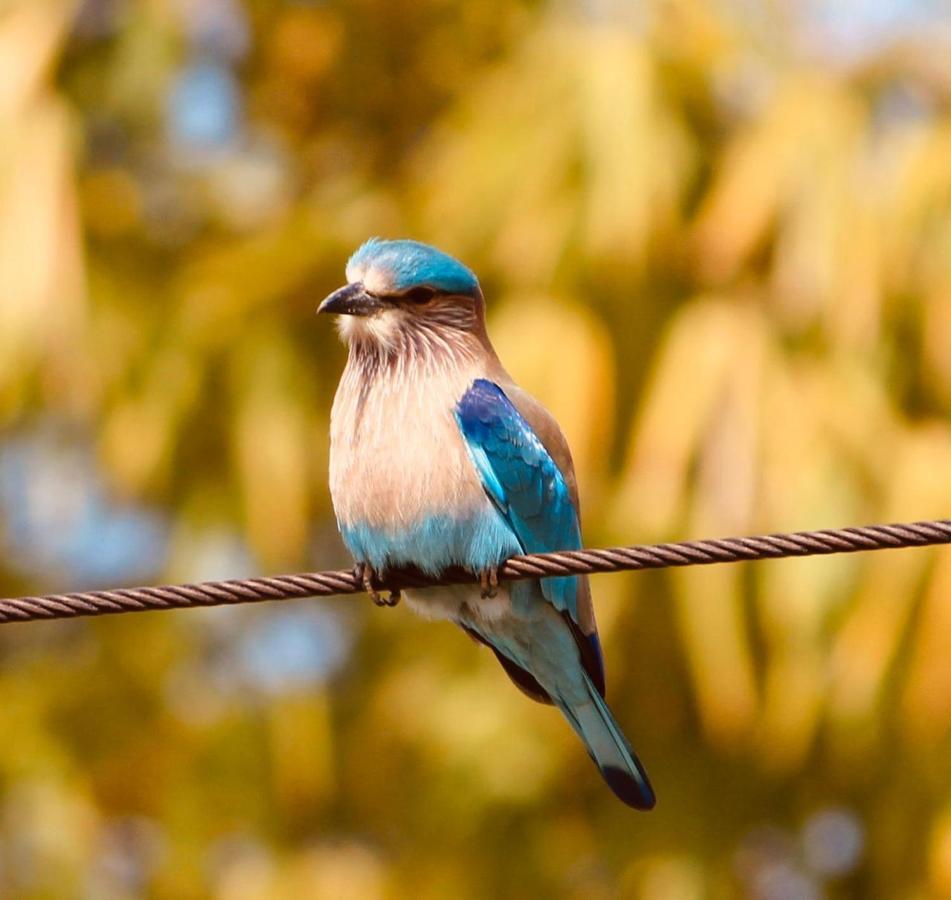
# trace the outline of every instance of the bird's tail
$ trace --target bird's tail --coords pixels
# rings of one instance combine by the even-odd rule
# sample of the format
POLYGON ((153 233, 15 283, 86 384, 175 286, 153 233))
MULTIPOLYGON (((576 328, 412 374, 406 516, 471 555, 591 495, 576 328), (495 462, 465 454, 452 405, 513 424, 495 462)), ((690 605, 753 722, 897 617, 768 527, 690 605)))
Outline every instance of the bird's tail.
POLYGON ((586 673, 584 674, 588 697, 585 702, 569 705, 556 696, 555 701, 583 742, 606 782, 619 799, 630 806, 642 810, 651 810, 655 804, 655 796, 646 773, 613 717, 611 712, 586 673))

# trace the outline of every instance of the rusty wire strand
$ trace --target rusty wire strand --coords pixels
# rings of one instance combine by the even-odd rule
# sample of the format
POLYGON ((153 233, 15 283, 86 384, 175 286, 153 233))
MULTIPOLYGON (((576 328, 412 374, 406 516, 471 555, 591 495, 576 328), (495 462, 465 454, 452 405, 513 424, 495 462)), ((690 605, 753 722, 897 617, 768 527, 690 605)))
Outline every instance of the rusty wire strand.
MULTIPOLYGON (((532 554, 510 558, 498 571, 501 580, 625 571, 911 547, 951 543, 951 519, 941 520, 659 544, 532 554)), ((235 580, 90 591, 0 599, 0 624, 134 612, 359 593, 364 590, 362 579, 355 570, 337 570, 235 580)), ((460 567, 447 570, 438 578, 431 578, 416 570, 405 568, 389 573, 377 586, 382 590, 476 582, 478 577, 460 567)))

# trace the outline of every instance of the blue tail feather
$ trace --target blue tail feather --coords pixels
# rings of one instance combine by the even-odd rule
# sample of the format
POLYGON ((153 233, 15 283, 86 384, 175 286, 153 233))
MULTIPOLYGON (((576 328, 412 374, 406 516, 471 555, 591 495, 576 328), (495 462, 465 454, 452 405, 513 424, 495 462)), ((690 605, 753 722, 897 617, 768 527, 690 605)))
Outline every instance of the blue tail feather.
POLYGON ((606 782, 618 798, 628 805, 641 810, 649 810, 654 807, 656 799, 646 772, 628 743, 599 692, 586 673, 584 677, 588 695, 588 702, 569 705, 559 698, 555 701, 584 743, 606 782))

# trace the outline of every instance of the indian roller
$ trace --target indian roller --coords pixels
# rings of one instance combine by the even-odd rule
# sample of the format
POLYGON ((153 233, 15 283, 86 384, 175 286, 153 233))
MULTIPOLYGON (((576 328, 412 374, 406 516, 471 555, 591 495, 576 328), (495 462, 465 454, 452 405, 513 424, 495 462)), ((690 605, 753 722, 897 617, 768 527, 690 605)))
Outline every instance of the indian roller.
POLYGON ((604 666, 587 576, 555 577, 498 584, 497 567, 514 554, 581 548, 578 494, 570 451, 557 422, 542 405, 512 381, 494 350, 486 330, 484 297, 475 274, 453 257, 417 241, 370 239, 353 254, 346 267, 347 284, 322 301, 317 312, 335 314, 349 353, 331 413, 330 490, 340 532, 376 602, 396 603, 398 594, 384 601, 372 588, 386 573, 409 567, 433 575, 458 565, 480 576, 480 584, 407 591, 407 604, 424 617, 451 620, 492 650, 513 682, 532 699, 557 706, 586 747, 608 785, 623 802, 638 809, 651 809, 656 801, 647 776, 605 702, 604 666))

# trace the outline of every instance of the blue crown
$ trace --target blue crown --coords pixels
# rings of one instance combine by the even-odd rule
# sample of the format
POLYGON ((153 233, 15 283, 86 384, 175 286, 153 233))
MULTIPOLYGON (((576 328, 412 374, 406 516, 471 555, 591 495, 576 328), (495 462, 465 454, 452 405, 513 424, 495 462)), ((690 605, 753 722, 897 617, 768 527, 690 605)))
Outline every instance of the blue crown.
POLYGON ((348 266, 379 270, 386 273, 394 292, 400 293, 418 287, 427 286, 446 293, 472 295, 479 291, 478 280, 471 270, 449 255, 429 245, 413 240, 384 240, 373 238, 364 243, 351 257, 348 266))

